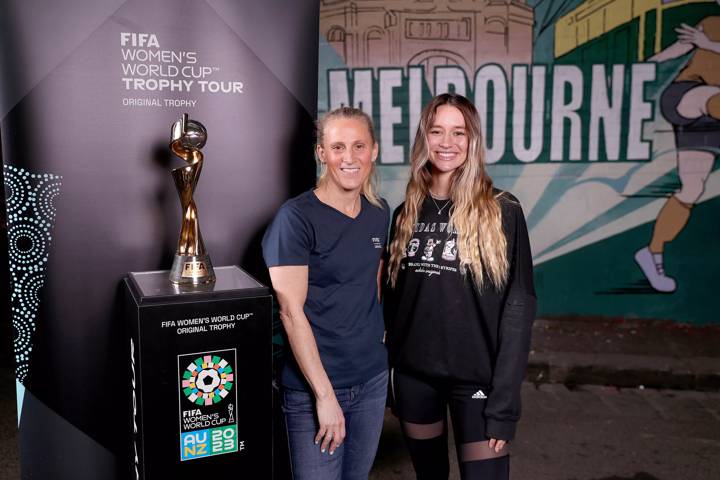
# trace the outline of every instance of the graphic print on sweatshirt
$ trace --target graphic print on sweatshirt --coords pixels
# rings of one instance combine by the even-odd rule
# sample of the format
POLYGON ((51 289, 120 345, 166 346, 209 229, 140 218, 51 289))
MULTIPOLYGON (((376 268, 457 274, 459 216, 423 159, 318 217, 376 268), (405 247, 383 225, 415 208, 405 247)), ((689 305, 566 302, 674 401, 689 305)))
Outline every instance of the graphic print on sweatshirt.
POLYGON ((400 268, 407 268, 411 273, 427 275, 429 277, 449 272, 458 274, 457 231, 453 228, 449 228, 447 222, 419 222, 415 224, 413 237, 408 243, 405 253, 406 261, 400 268))

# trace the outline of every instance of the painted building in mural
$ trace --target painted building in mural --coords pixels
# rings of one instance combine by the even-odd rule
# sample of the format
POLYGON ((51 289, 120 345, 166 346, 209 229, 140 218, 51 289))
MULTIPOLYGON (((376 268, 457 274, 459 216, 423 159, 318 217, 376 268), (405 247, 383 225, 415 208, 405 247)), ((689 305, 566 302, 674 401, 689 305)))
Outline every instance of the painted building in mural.
POLYGON ((425 78, 430 80, 435 66, 460 66, 469 78, 482 65, 495 62, 501 64, 508 73, 512 64, 532 62, 532 36, 533 10, 523 1, 504 2, 467 0, 431 1, 401 0, 342 1, 324 0, 320 23, 321 31, 349 68, 376 68, 394 65, 425 67, 425 78))
POLYGON ((711 69, 700 66, 718 60, 712 49, 720 44, 720 6, 716 0, 583 0, 568 1, 372 0, 338 1, 321 1, 321 32, 319 112, 345 104, 357 106, 374 116, 381 148, 380 168, 382 193, 393 206, 401 202, 407 179, 407 157, 422 106, 435 94, 453 90, 474 100, 482 119, 490 173, 499 187, 510 190, 521 200, 529 225, 535 263, 540 311, 542 315, 581 315, 659 319, 696 323, 720 323, 706 299, 712 297, 712 279, 720 275, 720 255, 712 248, 719 236, 720 181, 715 158, 720 146, 720 125, 708 108, 720 90, 711 69))

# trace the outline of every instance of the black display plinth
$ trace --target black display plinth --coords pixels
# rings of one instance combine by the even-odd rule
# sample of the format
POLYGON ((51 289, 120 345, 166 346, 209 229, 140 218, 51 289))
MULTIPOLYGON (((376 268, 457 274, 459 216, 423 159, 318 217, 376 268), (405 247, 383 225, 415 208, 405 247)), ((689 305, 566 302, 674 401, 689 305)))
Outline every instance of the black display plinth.
POLYGON ((131 478, 147 479, 250 478, 272 478, 272 369, 271 318, 272 300, 268 289, 236 266, 215 268, 217 280, 214 284, 192 288, 173 286, 168 279, 168 271, 130 273, 125 282, 127 293, 127 318, 130 330, 131 421, 132 441, 131 478))

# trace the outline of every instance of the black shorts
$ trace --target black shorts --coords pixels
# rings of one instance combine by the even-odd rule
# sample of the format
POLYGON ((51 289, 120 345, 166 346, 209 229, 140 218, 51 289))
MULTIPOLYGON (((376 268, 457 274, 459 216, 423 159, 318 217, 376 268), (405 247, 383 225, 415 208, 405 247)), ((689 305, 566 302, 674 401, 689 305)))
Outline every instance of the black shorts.
POLYGON ((691 81, 679 81, 671 83, 663 92, 660 101, 661 112, 664 118, 673 125, 677 150, 708 150, 716 153, 720 147, 720 121, 708 115, 693 119, 682 116, 676 109, 682 98, 689 90, 707 84, 691 81))
POLYGON ((391 377, 396 413, 401 421, 419 424, 428 424, 446 420, 446 413, 449 406, 456 443, 461 444, 488 440, 486 433, 486 424, 484 414, 489 387, 483 385, 427 378, 394 370, 391 377))

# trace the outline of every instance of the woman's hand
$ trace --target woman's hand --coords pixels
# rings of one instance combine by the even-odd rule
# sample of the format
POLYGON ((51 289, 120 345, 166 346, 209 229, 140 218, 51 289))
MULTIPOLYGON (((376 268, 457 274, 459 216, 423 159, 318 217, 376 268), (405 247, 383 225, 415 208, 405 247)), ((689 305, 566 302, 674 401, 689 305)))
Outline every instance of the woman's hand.
POLYGON ((686 44, 692 44, 701 49, 716 51, 716 42, 712 42, 703 31, 701 27, 695 28, 684 23, 675 29, 678 35, 678 42, 686 44))
POLYGON ((325 452, 329 444, 329 454, 332 455, 337 448, 341 445, 346 435, 344 415, 334 393, 324 398, 316 398, 316 406, 319 424, 319 429, 315 439, 315 445, 321 442, 321 452, 325 452))
POLYGON ((498 440, 500 439, 491 438, 488 443, 489 446, 492 451, 493 449, 495 453, 500 453, 507 443, 505 440, 498 440))

